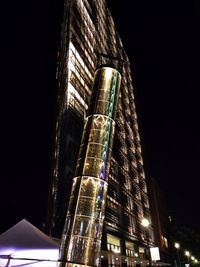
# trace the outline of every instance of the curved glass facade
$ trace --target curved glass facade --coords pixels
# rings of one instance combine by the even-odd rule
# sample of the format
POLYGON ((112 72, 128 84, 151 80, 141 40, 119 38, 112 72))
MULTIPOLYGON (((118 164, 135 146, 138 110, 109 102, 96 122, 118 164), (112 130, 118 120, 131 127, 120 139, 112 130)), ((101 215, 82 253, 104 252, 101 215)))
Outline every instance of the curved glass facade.
POLYGON ((60 257, 62 261, 92 266, 97 266, 98 264, 101 245, 102 230, 105 211, 105 207, 108 183, 107 182, 109 174, 111 156, 115 125, 114 120, 117 106, 117 102, 121 80, 121 74, 116 70, 109 67, 103 67, 96 71, 89 110, 89 115, 86 119, 82 137, 78 160, 67 215, 61 242, 60 257))

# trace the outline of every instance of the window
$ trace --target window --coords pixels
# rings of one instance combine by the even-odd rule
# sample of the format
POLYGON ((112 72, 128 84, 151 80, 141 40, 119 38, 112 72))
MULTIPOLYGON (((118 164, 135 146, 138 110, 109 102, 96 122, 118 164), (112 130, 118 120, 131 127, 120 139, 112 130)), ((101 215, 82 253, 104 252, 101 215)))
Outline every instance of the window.
POLYGON ((117 254, 117 253, 121 253, 120 243, 120 239, 112 235, 108 234, 107 235, 107 247, 108 251, 111 251, 117 254))

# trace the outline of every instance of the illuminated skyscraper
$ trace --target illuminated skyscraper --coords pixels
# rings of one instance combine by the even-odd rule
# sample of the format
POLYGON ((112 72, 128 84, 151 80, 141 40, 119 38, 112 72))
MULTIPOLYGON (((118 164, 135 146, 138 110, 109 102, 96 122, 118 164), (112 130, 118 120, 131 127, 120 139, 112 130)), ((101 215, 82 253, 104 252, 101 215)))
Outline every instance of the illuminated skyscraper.
POLYGON ((72 185, 84 123, 88 109, 95 70, 100 65, 111 66, 119 70, 119 59, 123 59, 125 63, 120 68, 122 78, 116 120, 116 125, 108 185, 108 190, 101 248, 102 252, 101 256, 102 264, 115 265, 126 263, 130 266, 144 262, 146 258, 145 249, 148 240, 149 244, 154 243, 147 191, 140 140, 134 96, 134 89, 132 83, 129 61, 120 38, 117 32, 111 15, 104 0, 65 0, 64 15, 62 28, 61 45, 58 58, 58 69, 57 74, 59 86, 57 108, 57 117, 55 129, 55 146, 53 162, 53 174, 46 227, 46 231, 53 236, 60 238, 62 233, 72 185), (150 222, 149 229, 144 229, 141 225, 142 218, 147 218, 150 222))

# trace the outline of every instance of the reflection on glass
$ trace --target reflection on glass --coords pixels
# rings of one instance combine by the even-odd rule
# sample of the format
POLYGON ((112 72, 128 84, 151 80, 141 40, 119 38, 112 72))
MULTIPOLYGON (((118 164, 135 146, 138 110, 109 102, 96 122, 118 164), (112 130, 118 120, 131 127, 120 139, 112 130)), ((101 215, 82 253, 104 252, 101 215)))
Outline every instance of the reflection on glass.
POLYGON ((97 220, 91 220, 91 218, 83 217, 81 217, 77 216, 76 219, 75 225, 74 228, 73 233, 74 237, 75 235, 84 237, 88 237, 89 232, 90 230, 90 238, 97 239, 101 239, 101 232, 103 223, 100 221, 96 219, 97 220))
POLYGON ((82 185, 81 183, 82 189, 80 193, 80 196, 84 196, 93 198, 97 198, 98 196, 102 196, 105 192, 107 189, 107 183, 98 179, 97 179, 93 177, 82 177, 82 185))
POLYGON ((84 167, 83 171, 83 175, 89 175, 100 178, 106 180, 107 176, 108 178, 108 173, 110 165, 111 164, 106 164, 103 160, 94 158, 86 158, 84 167))
POLYGON ((98 254, 100 249, 101 241, 102 240, 95 240, 78 236, 74 236, 71 241, 71 245, 68 251, 67 260, 73 262, 79 262, 83 263, 92 262, 96 265, 98 264, 98 254))

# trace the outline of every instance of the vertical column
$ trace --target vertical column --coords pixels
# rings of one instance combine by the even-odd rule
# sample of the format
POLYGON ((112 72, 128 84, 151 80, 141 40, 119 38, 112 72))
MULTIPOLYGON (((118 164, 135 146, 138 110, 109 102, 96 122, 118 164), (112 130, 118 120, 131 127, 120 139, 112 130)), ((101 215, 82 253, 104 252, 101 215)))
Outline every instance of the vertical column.
POLYGON ((97 266, 98 262, 101 243, 102 230, 104 218, 105 205, 107 190, 107 182, 110 166, 110 161, 114 134, 115 124, 114 120, 116 112, 117 102, 121 80, 121 75, 117 70, 110 67, 103 67, 96 70, 88 115, 85 122, 76 170, 71 193, 69 206, 64 227, 61 243, 60 252, 61 267, 77 265, 97 266))

